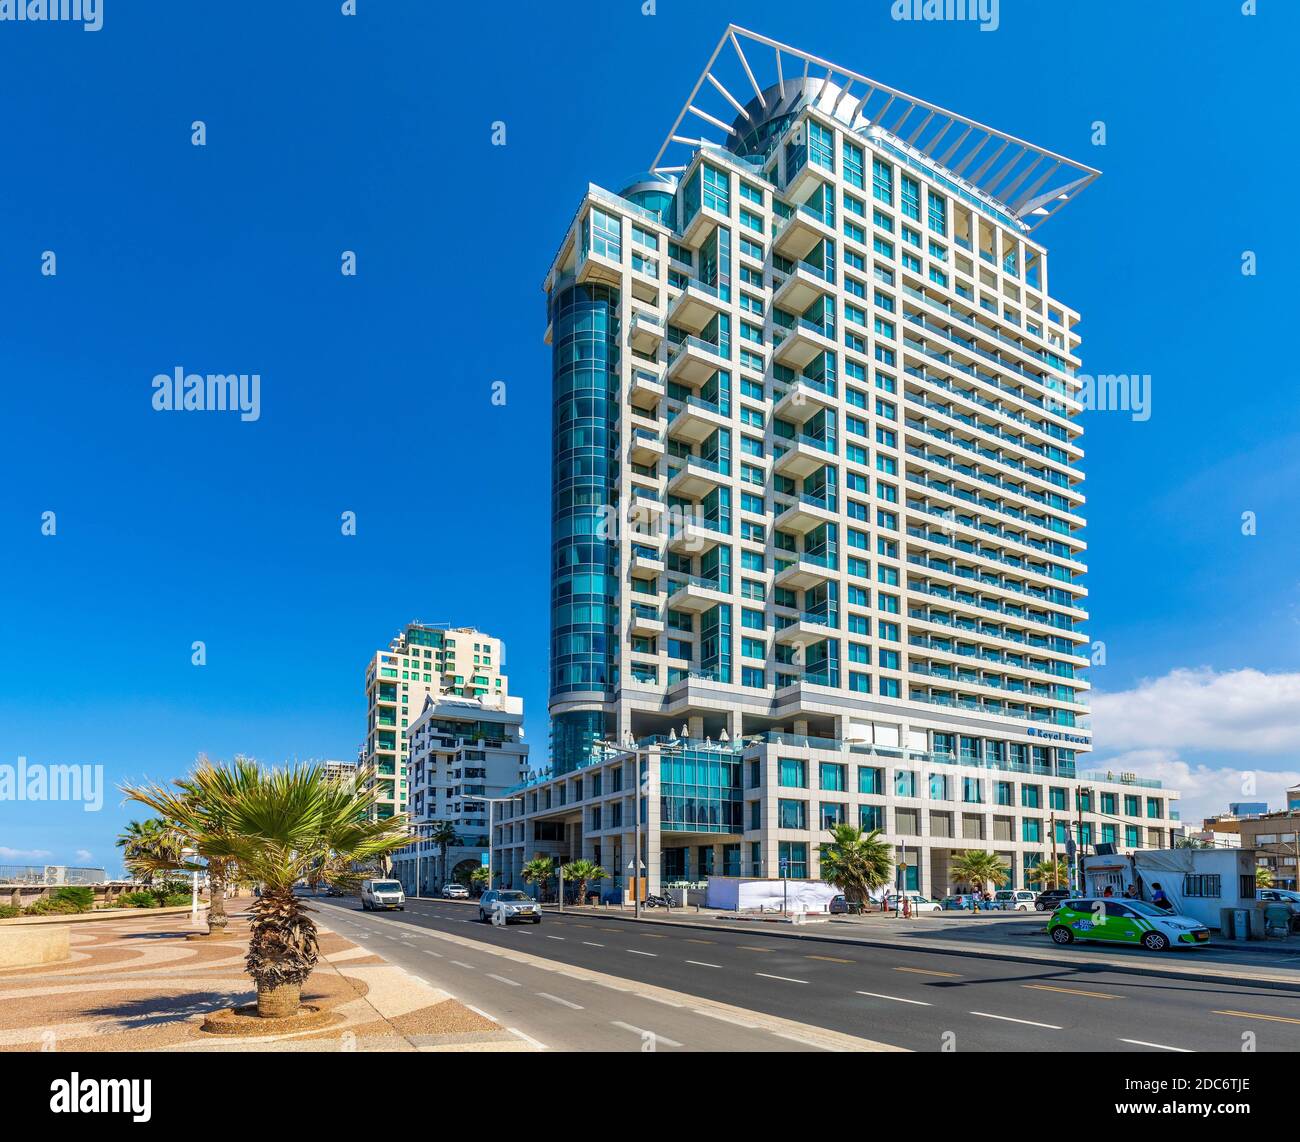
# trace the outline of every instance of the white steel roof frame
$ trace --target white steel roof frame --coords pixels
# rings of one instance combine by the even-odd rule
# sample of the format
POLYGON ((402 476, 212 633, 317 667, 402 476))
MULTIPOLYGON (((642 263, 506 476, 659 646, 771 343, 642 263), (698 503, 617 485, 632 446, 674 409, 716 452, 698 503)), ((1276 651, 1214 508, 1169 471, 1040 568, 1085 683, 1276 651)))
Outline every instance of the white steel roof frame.
POLYGON ((729 23, 650 167, 655 174, 677 174, 687 169, 689 161, 670 166, 662 165, 666 152, 674 144, 696 149, 713 141, 678 133, 688 114, 721 130, 727 137, 736 134, 731 125, 696 104, 707 81, 739 117, 748 120, 748 97, 735 94, 713 72, 729 44, 760 106, 766 107, 763 91, 740 41, 773 49, 775 56, 775 82, 784 98, 788 72, 783 55, 803 62, 802 82, 807 82, 811 68, 827 70, 809 104, 856 130, 869 126, 890 136, 900 147, 923 156, 957 181, 1003 209, 1032 231, 1099 176, 1100 171, 827 61, 734 24, 729 23), (898 100, 907 105, 891 127, 884 127, 884 117, 898 100), (954 127, 964 128, 941 155, 939 145, 954 127), (918 109, 924 113, 906 135, 899 133, 918 109), (822 106, 828 86, 837 90, 830 107, 822 106), (884 104, 868 113, 867 104, 879 94, 884 104), (917 142, 934 123, 934 133, 925 142, 917 142), (970 176, 963 173, 978 157, 979 164, 970 176), (866 89, 855 99, 851 93, 858 84, 866 89), (949 164, 964 146, 955 166, 949 164), (851 102, 853 110, 841 114, 851 102))

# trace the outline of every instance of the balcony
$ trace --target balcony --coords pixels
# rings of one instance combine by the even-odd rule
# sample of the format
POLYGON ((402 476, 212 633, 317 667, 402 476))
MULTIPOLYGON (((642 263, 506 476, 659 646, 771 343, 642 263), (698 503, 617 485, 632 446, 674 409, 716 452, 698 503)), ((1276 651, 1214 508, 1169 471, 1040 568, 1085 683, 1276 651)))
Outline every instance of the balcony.
POLYGON ((659 494, 639 486, 632 486, 629 497, 629 507, 640 518, 648 518, 655 514, 662 514, 665 510, 665 506, 659 494))
POLYGON ((670 609, 695 613, 703 613, 720 604, 728 604, 733 601, 730 592, 724 589, 718 581, 694 576, 685 579, 677 578, 670 579, 673 590, 667 603, 670 609))
POLYGON ((777 515, 775 525, 777 530, 804 534, 825 523, 838 523, 838 516, 833 501, 827 498, 808 495, 803 495, 777 515))
POLYGON ((710 206, 701 205, 697 212, 687 221, 683 234, 684 241, 687 245, 698 247, 708 235, 711 230, 719 226, 730 226, 730 220, 724 215, 710 206))
POLYGON ((697 397, 690 397, 671 418, 668 425, 668 434, 670 438, 696 445, 703 444, 717 429, 730 427, 730 419, 721 413, 718 405, 697 397))
POLYGON ((640 309, 633 309, 629 329, 629 340, 634 349, 647 353, 654 353, 663 339, 665 332, 663 321, 659 316, 640 309))
POLYGON ((833 442, 802 434, 789 441, 789 447, 775 460, 774 471, 792 478, 804 478, 812 474, 827 464, 833 462, 835 457, 835 447, 833 442))
POLYGON ((783 257, 800 262, 823 240, 836 241, 838 237, 833 224, 827 220, 823 210, 805 204, 798 207, 773 238, 772 250, 783 257))
POLYGON ((661 374, 642 367, 634 367, 629 386, 629 399, 635 402, 656 404, 665 395, 666 391, 661 374))
POLYGON ((777 573, 774 582, 777 587, 805 590, 812 588, 835 577, 836 572, 834 559, 828 556, 802 553, 777 573))
POLYGON ((681 555, 700 555, 724 539, 724 534, 713 523, 697 520, 691 520, 680 524, 672 531, 667 544, 669 551, 681 555))
POLYGON ((729 485, 730 476, 724 475, 718 463, 698 457, 692 456, 686 459, 682 468, 669 480, 668 491, 670 495, 692 500, 700 500, 716 487, 729 485))
POLYGON ((834 295, 834 285, 828 279, 824 269, 808 262, 802 261, 796 263, 795 268, 776 290, 773 297, 773 304, 779 308, 798 313, 806 311, 819 297, 834 295))
POLYGON ((774 360, 800 371, 825 352, 835 352, 837 347, 834 337, 834 327, 801 317, 795 324, 787 329, 786 336, 775 349, 773 355, 774 360))
POLYGON ((707 381, 717 370, 728 368, 728 362, 721 354, 719 347, 715 344, 693 336, 680 343, 669 347, 668 378, 676 382, 696 387, 707 381))
POLYGON ((781 419, 802 423, 823 409, 834 410, 839 406, 831 386, 800 376, 787 390, 774 407, 774 416, 781 419))
POLYGON ((806 647, 834 636, 836 630, 831 624, 831 620, 826 616, 803 613, 798 619, 786 626, 779 629, 774 636, 777 643, 789 645, 802 645, 806 647))
POLYGON ((629 562, 630 569, 634 572, 653 575, 661 574, 665 567, 662 557, 651 549, 643 548, 633 548, 629 562))
POLYGON ((653 637, 665 633, 665 623, 656 613, 649 609, 644 609, 638 605, 634 605, 630 618, 628 629, 631 636, 653 637))
POLYGON ((726 304, 721 300, 716 286, 692 278, 669 305, 668 318, 669 324, 700 334, 718 314, 727 312, 726 304))
POLYGON ((646 428, 637 427, 632 429, 628 451, 629 459, 635 463, 649 465, 665 455, 665 443, 660 433, 646 428))

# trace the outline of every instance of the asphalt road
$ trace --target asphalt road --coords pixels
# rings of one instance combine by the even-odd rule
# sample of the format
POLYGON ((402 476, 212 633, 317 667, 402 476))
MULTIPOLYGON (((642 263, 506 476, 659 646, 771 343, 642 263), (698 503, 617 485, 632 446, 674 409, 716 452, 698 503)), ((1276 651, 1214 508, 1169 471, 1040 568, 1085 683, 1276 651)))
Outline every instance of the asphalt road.
POLYGON ((606 919, 597 914, 547 915, 541 925, 519 924, 503 928, 479 922, 473 903, 409 900, 406 912, 364 913, 355 899, 319 900, 323 920, 389 960, 409 968, 540 1044, 566 1050, 641 1050, 645 1031, 656 1035, 656 1049, 727 1050, 792 1050, 802 1043, 704 1015, 689 1006, 692 995, 916 1051, 1241 1051, 1247 1034, 1258 1051, 1300 1051, 1300 993, 1275 987, 1190 980, 1174 975, 1142 975, 1070 962, 1072 949, 1062 949, 1060 965, 1020 963, 968 955, 795 940, 751 931, 733 933, 606 919), (503 959, 488 951, 495 946, 678 992, 679 1007, 503 959), (470 949, 434 937, 438 931, 475 942, 470 949))

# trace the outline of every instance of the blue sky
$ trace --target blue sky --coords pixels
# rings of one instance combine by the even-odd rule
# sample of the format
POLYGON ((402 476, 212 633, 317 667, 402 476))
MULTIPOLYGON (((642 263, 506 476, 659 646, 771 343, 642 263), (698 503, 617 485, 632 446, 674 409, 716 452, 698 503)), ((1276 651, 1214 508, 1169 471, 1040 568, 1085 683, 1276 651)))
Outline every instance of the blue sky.
MULTIPOLYGON (((353 757, 364 732, 362 674, 367 657, 409 618, 477 625, 506 639, 511 689, 524 695, 535 758, 544 755, 547 643, 549 370, 541 280, 588 179, 615 188, 649 163, 729 19, 1103 169, 1104 177, 1043 227, 1055 293, 1081 312, 1087 370, 1152 375, 1151 420, 1097 412, 1087 420, 1091 634, 1107 644, 1107 665, 1097 670, 1099 756, 1182 780, 1216 804, 1239 768, 1296 769, 1300 420, 1293 356, 1274 349, 1296 320, 1282 274, 1295 257, 1294 228, 1280 201, 1299 173, 1290 144, 1296 6, 1272 0, 1247 17, 1236 0, 1048 4, 1002 0, 996 33, 965 23, 896 23, 887 0, 807 5, 659 0, 651 17, 637 0, 457 6, 413 0, 359 0, 353 17, 335 0, 228 3, 106 0, 103 30, 0 22, 0 135, 8 162, 0 186, 0 598, 0 761, 103 764, 109 781, 178 775, 196 756, 353 757), (150 379, 175 369, 261 374, 262 418, 154 413, 150 379), (341 251, 357 251, 357 277, 339 274, 341 251), (1241 275, 1242 250, 1258 251, 1258 276, 1241 275), (340 535, 341 512, 357 512, 358 535, 340 535), (1257 512, 1258 535, 1241 535, 1241 512, 1257 512), (207 146, 191 146, 192 121, 206 122, 207 146), (206 642, 208 665, 190 665, 193 641, 206 642), (40 535, 44 511, 57 512, 57 536, 40 535), (506 122, 507 146, 490 145, 494 120, 506 122), (57 276, 39 273, 44 250, 56 252, 57 276), (505 407, 490 402, 493 381, 507 383, 505 407), (1106 122, 1106 146, 1091 145, 1094 121, 1106 122)), ((113 795, 96 815, 72 805, 0 804, 0 861, 113 861, 112 839, 130 814, 113 795)))

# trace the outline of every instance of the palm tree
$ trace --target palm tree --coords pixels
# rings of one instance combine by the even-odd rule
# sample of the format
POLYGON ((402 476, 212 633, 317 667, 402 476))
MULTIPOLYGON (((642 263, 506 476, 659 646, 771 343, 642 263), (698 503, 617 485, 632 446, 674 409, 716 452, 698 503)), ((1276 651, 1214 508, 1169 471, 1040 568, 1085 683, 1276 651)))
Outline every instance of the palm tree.
POLYGON ((116 846, 123 849, 123 862, 129 872, 147 885, 152 885, 155 873, 163 869, 176 869, 182 866, 181 843, 164 818, 157 817, 142 821, 131 821, 116 841, 116 846))
POLYGON ((483 865, 479 865, 472 870, 469 877, 470 883, 477 885, 483 888, 489 887, 489 871, 488 866, 483 865))
POLYGON ((848 902, 861 905, 871 891, 889 883, 893 862, 892 846, 880 840, 880 829, 864 834, 859 827, 846 823, 839 823, 828 829, 832 839, 819 845, 819 859, 822 880, 842 889, 848 902))
POLYGON ((523 866, 521 872, 525 882, 537 885, 539 901, 546 885, 554 874, 554 865, 551 857, 536 857, 523 866))
POLYGON ((976 893, 982 893, 990 881, 996 886, 1004 885, 1010 878, 1010 870, 995 853, 979 850, 968 850, 960 855, 953 863, 953 872, 960 882, 968 884, 976 893))
POLYGON ((1034 866, 1025 871, 1027 879, 1044 887, 1056 888, 1069 880, 1069 872, 1067 863, 1063 860, 1056 860, 1044 859, 1034 866))
POLYGON ((439 846, 441 859, 440 872, 442 883, 450 882, 450 874, 447 866, 449 848, 463 843, 453 824, 448 821, 436 821, 431 824, 425 839, 439 846))
MULTIPOLYGON (((203 862, 179 861, 168 857, 152 862, 157 869, 178 869, 192 872, 206 869, 209 878, 210 906, 208 916, 208 935, 220 935, 230 922, 224 908, 226 887, 236 878, 236 863, 233 855, 235 838, 232 834, 230 806, 207 774, 214 766, 201 754, 191 777, 174 782, 177 792, 156 788, 153 806, 163 812, 171 832, 203 862)), ((239 781, 246 783, 256 777, 256 763, 238 755, 232 764, 239 781)))
POLYGON ((594 880, 602 880, 609 875, 608 871, 595 862, 585 859, 578 859, 562 866, 562 873, 565 878, 578 882, 577 903, 582 905, 585 901, 588 882, 594 880))
POLYGON ((1272 870, 1266 866, 1257 866, 1255 874, 1256 887, 1260 889, 1268 889, 1273 887, 1273 877, 1272 870))
MULTIPOLYGON (((226 805, 230 855, 243 873, 261 884, 263 891, 254 904, 246 969, 257 987, 257 1011, 261 1017, 284 1017, 298 1012, 302 986, 318 960, 317 931, 304 902, 292 891, 296 882, 318 868, 331 883, 349 883, 361 878, 356 868, 371 865, 411 842, 405 817, 373 818, 376 790, 365 785, 374 775, 367 770, 347 781, 327 781, 322 766, 305 764, 289 768, 264 768, 251 761, 229 767, 202 765, 187 780, 207 799, 226 805)), ((124 793, 166 815, 173 811, 175 795, 159 787, 126 787, 124 793)))

